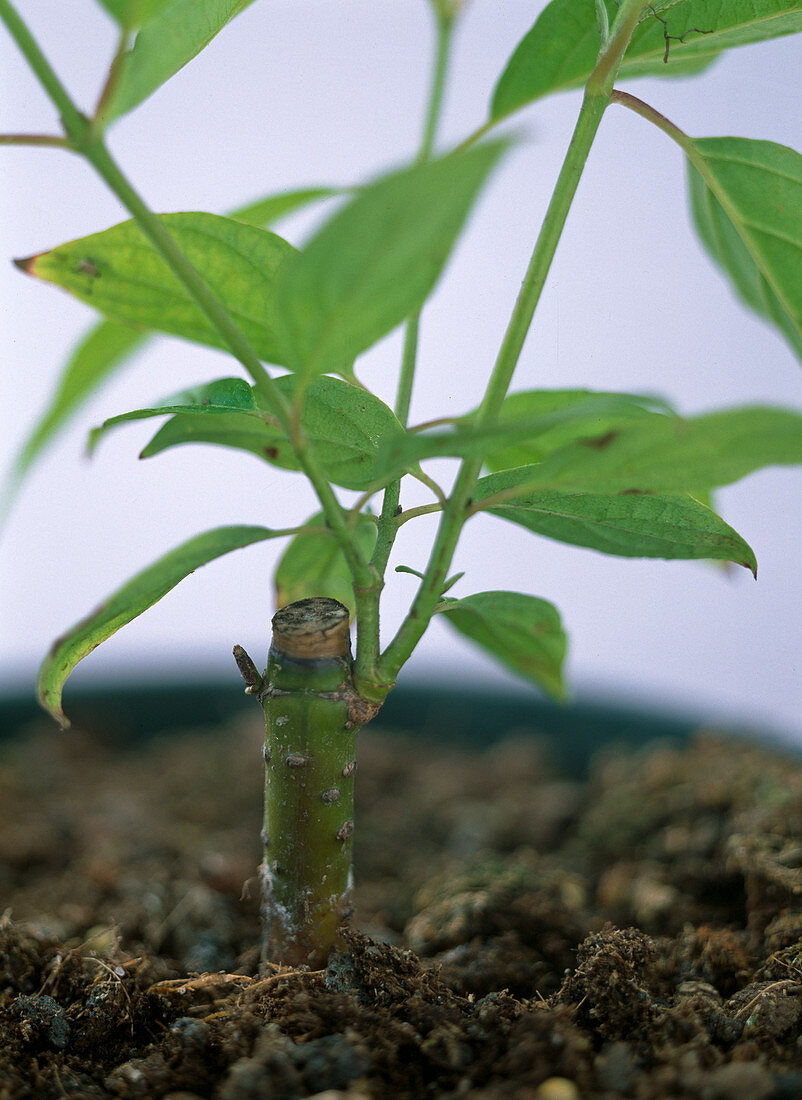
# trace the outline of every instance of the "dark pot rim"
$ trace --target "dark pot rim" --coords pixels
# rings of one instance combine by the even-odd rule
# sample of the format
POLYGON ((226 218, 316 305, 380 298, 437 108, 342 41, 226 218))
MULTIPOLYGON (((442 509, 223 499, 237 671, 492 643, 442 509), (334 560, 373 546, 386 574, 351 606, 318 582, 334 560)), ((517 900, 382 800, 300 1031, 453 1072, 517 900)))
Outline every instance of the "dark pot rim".
MULTIPOLYGON (((374 727, 415 732, 427 741, 432 739, 477 748, 513 734, 536 733, 548 737, 557 762, 567 774, 584 775, 590 758, 603 744, 632 749, 659 739, 683 743, 706 723, 697 716, 591 697, 560 704, 524 690, 459 686, 453 681, 440 685, 413 682, 396 688, 388 697, 374 727)), ((253 710, 255 702, 244 695, 237 682, 182 681, 134 682, 72 690, 68 708, 75 728, 88 730, 97 738, 125 747, 174 732, 211 727, 253 710)), ((21 693, 0 697, 0 740, 24 735, 26 729, 49 722, 31 695, 21 693)), ((760 743, 794 749, 774 732, 760 733, 760 743)), ((729 727, 721 732, 741 739, 758 740, 756 731, 729 727)))

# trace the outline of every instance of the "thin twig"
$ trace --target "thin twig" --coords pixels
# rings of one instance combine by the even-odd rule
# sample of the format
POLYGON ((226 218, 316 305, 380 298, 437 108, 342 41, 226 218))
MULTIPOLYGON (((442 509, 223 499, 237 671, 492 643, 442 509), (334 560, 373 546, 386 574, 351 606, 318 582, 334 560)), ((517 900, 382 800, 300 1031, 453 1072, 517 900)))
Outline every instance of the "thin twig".
POLYGON ((747 1013, 760 1000, 771 991, 781 987, 790 986, 801 988, 799 982, 792 979, 784 979, 773 983, 763 989, 735 1014, 735 1019, 747 1013))
POLYGON ((457 417, 440 417, 411 426, 407 430, 411 433, 418 433, 435 427, 456 425, 463 422, 467 419, 461 415, 457 417))
POLYGON ((436 481, 422 471, 411 472, 411 476, 430 489, 438 500, 441 505, 445 506, 447 499, 445 492, 436 481))
POLYGON ((16 133, 0 134, 0 145, 33 146, 59 148, 73 151, 73 147, 69 139, 63 136, 55 135, 16 133))
POLYGON ((123 67, 129 44, 130 33, 127 29, 123 29, 120 35, 116 51, 109 68, 106 80, 101 90, 93 116, 93 121, 102 125, 104 111, 113 100, 119 86, 122 75, 123 67))
POLYGON ((404 511, 397 516, 395 520, 396 526, 399 527, 410 520, 420 516, 437 512, 442 511, 444 505, 440 503, 433 503, 433 504, 422 506, 404 511))

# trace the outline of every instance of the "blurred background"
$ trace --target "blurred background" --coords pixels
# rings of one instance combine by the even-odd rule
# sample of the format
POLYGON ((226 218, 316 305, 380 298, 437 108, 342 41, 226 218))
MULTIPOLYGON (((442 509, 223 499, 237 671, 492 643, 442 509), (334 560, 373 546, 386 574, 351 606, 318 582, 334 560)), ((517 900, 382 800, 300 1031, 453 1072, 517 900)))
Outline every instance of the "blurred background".
MULTIPOLYGON (((369 0, 257 0, 186 68, 110 132, 110 147, 146 201, 157 211, 226 209, 283 188, 360 183, 412 158, 419 138, 435 38, 425 0, 378 4, 369 0)), ((771 468, 719 493, 718 510, 752 545, 760 565, 756 583, 745 570, 696 563, 624 560, 539 539, 496 518, 479 517, 465 530, 453 567, 467 572, 454 595, 494 588, 516 589, 551 599, 560 609, 571 640, 567 673, 575 697, 636 701, 698 715, 703 722, 744 722, 802 742, 800 471, 771 468)), ((743 309, 697 243, 688 217, 683 155, 664 135, 621 107, 611 107, 603 121, 516 376, 513 388, 578 387, 659 393, 687 414, 751 401, 802 406, 802 373, 790 350, 773 330, 743 309)), ((280 473, 248 455, 213 447, 177 448, 145 462, 136 459, 154 425, 133 425, 110 436, 90 463, 83 452, 87 431, 108 416, 140 406, 188 385, 239 371, 224 355, 167 338, 154 341, 84 408, 29 475, 2 535, 1 561, 0 693, 32 691, 36 670, 52 639, 138 570, 191 535, 224 523, 296 524, 316 509, 301 475, 280 473)), ((507 124, 519 139, 477 204, 468 229, 424 314, 412 423, 465 412, 481 397, 576 117, 579 91, 534 104, 507 124)), ((2 340, 0 469, 5 472, 48 401, 71 348, 95 320, 88 307, 17 272, 8 261, 105 228, 128 216, 81 160, 61 151, 4 147, 0 281, 2 340)), ((237 641, 261 661, 269 641, 272 570, 283 546, 267 542, 205 566, 80 665, 70 684, 179 678, 237 679, 230 648, 237 641)), ((734 50, 697 79, 628 81, 625 85, 694 136, 733 135, 774 140, 802 150, 802 119, 796 94, 799 37, 734 50)), ((514 48, 544 6, 539 0, 471 0, 457 32, 439 147, 453 146, 486 118, 492 88, 514 48)), ((32 0, 24 13, 45 52, 83 109, 91 111, 116 43, 115 25, 91 0, 32 0)), ((444 678, 528 690, 436 621, 403 674, 410 683, 444 678)), ((2 30, 3 131, 58 132, 56 114, 2 30)), ((395 332, 356 363, 359 377, 392 405, 401 340, 395 332)), ((404 526, 392 564, 423 568, 435 521, 430 516, 404 526)), ((388 641, 414 593, 415 578, 390 573, 383 603, 383 634, 388 641)), ((319 206, 278 224, 277 231, 299 245, 332 207, 319 206)), ((413 485, 402 499, 406 507, 425 500, 413 485)), ((453 466, 445 461, 432 471, 448 483, 453 466)))

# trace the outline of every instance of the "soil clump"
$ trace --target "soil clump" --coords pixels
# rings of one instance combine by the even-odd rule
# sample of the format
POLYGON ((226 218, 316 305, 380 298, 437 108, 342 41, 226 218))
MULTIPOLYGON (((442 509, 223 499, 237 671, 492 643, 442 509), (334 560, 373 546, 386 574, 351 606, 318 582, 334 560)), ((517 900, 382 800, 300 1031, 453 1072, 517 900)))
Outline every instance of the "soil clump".
POLYGON ((685 747, 658 742, 639 751, 607 749, 595 759, 587 781, 568 780, 553 768, 546 740, 526 730, 475 754, 368 727, 360 734, 355 847, 357 885, 354 924, 325 971, 260 969, 256 870, 260 857, 262 733, 257 715, 222 728, 124 750, 86 731, 60 735, 37 723, 0 755, 0 1100, 137 1098, 251 1100, 465 1097, 519 1100, 612 1100, 617 1097, 705 1100, 788 1100, 802 1095, 802 770, 795 757, 712 734, 701 734, 685 747))

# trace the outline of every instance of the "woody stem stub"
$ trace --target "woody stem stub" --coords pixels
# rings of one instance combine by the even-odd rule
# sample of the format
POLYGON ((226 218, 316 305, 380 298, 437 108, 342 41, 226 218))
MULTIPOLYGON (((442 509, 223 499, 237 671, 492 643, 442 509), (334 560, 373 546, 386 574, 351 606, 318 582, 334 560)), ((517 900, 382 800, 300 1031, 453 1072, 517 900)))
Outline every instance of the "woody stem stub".
POLYGON ((273 618, 273 638, 259 694, 266 720, 265 759, 264 856, 262 871, 265 958, 290 965, 324 966, 336 942, 338 929, 351 910, 353 807, 356 733, 359 723, 355 716, 348 610, 335 599, 316 598, 299 601, 280 609, 273 618))

